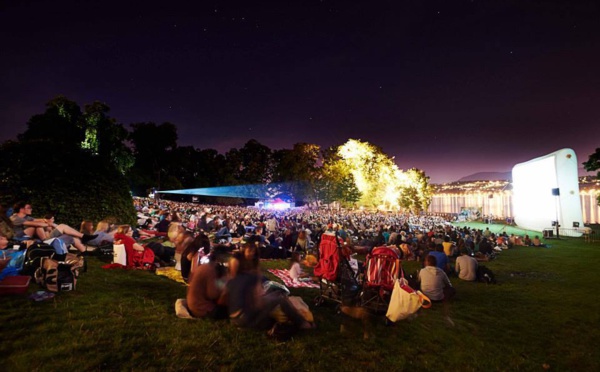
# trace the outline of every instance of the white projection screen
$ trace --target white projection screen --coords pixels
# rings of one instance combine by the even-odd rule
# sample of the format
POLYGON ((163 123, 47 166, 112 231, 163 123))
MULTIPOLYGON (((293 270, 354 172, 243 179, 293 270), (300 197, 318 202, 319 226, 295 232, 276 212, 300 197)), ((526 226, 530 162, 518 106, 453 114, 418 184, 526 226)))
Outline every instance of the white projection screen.
MULTIPOLYGON (((548 228, 552 228, 552 222, 558 220, 561 227, 566 228, 573 228, 575 222, 583 229, 583 219, 579 191, 578 168, 577 158, 573 149, 563 149, 552 153, 514 166, 512 171, 513 193, 513 206, 515 221, 519 227, 540 232, 548 228)), ((580 233, 574 234, 581 237, 580 233)))

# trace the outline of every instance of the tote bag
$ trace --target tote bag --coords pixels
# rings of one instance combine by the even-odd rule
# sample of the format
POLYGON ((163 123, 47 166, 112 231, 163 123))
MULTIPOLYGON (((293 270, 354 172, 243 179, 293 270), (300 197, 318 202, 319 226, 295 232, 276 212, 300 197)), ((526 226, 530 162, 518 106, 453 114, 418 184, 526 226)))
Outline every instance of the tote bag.
POLYGON ((127 257, 126 253, 125 246, 124 244, 114 244, 113 247, 113 263, 122 264, 120 265, 127 266, 127 257))
POLYGON ((421 307, 426 308, 431 307, 431 302, 429 298, 419 291, 416 291, 409 286, 407 281, 402 274, 402 277, 395 282, 386 316, 390 321, 395 322, 399 320, 405 319, 416 313, 421 307))

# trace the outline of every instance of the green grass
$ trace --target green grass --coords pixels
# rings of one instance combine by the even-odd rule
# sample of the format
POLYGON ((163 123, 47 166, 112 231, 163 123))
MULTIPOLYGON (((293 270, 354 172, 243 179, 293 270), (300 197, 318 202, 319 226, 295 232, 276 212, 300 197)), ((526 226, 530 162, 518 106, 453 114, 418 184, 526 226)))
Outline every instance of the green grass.
MULTIPOLYGON (((185 287, 166 278, 142 271, 102 270, 99 258, 89 257, 89 271, 81 275, 76 292, 59 293, 53 300, 37 303, 22 296, 0 297, 0 364, 5 371, 64 370, 245 370, 323 371, 474 370, 542 370, 545 363, 553 370, 600 370, 599 344, 600 300, 597 292, 600 287, 600 243, 586 243, 581 239, 552 240, 552 248, 521 247, 501 253, 499 259, 485 264, 496 273, 499 284, 467 283, 451 278, 458 292, 450 311, 454 327, 445 322, 442 305, 436 304, 430 309, 421 309, 416 319, 385 327, 383 317, 378 318, 373 327, 374 338, 363 341, 360 323, 351 321, 349 333, 339 334, 341 316, 335 314, 335 305, 314 308, 312 299, 319 291, 310 289, 292 290, 293 294, 302 296, 312 308, 318 325, 317 330, 298 335, 286 343, 276 343, 259 332, 238 330, 227 322, 178 319, 174 313, 174 301, 185 296, 185 287)), ((283 260, 262 262, 264 268, 288 266, 283 260)), ((408 273, 418 269, 418 262, 408 262, 403 265, 408 273)), ((31 285, 30 293, 39 289, 31 285)))

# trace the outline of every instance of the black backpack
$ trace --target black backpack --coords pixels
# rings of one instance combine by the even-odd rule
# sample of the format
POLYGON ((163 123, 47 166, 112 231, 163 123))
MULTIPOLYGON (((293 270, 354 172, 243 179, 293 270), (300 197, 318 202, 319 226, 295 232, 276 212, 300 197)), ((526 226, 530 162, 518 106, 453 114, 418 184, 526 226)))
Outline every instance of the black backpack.
POLYGON ((60 261, 64 260, 65 255, 61 255, 57 254, 55 248, 47 244, 43 243, 33 243, 27 250, 25 256, 24 265, 21 274, 26 275, 33 276, 36 271, 41 265, 42 259, 45 257, 51 258, 60 261))
POLYGON ((482 265, 479 265, 477 269, 477 280, 484 283, 489 284, 496 284, 496 280, 495 275, 490 269, 482 265))

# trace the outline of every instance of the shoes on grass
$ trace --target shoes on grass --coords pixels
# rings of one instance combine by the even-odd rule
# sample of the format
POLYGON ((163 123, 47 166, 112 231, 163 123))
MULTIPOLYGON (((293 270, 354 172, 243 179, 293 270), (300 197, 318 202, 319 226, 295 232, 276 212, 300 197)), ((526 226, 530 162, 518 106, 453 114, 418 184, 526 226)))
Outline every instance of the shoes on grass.
POLYGON ((37 302, 47 300, 52 298, 56 295, 54 293, 45 291, 37 291, 29 296, 30 299, 37 302))

